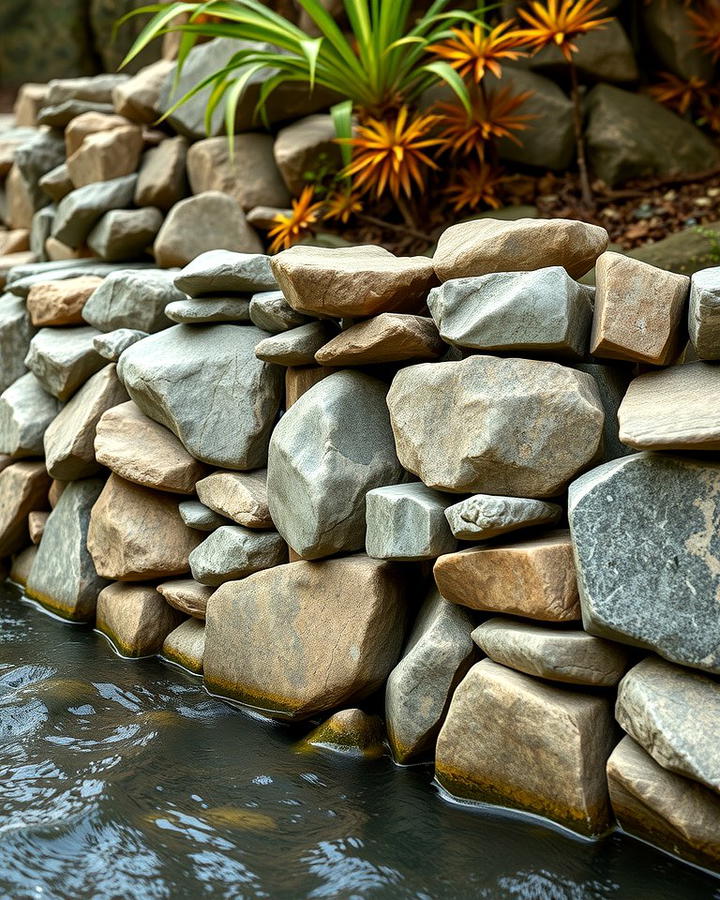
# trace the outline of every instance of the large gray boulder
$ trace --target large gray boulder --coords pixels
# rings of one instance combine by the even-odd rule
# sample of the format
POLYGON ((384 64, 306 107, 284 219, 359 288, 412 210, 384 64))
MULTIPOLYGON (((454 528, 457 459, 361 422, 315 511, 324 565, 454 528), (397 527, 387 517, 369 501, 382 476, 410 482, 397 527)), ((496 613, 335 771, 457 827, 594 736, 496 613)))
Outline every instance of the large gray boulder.
POLYGON ((61 405, 57 399, 46 392, 40 382, 33 373, 28 372, 17 380, 0 395, 0 453, 5 453, 14 458, 43 456, 43 437, 47 428, 59 413, 61 405))
POLYGON ((2 294, 0 298, 0 391, 4 391, 27 371, 24 360, 29 348, 31 339, 37 330, 32 326, 26 305, 22 299, 11 294, 2 294))
POLYGON ((206 324, 216 322, 233 322, 237 323, 249 321, 249 300, 236 296, 228 297, 204 297, 195 299, 189 298, 171 302, 165 308, 165 315, 174 322, 178 324, 206 324))
POLYGON ((589 464, 600 447, 604 416, 597 388, 592 377, 552 362, 474 355, 460 362, 430 363, 403 368, 395 376, 387 398, 398 455, 403 466, 421 478, 430 487, 457 492, 475 492, 541 498, 558 494, 570 479, 589 464))
POLYGON ((190 553, 189 560, 193 578, 200 583, 212 586, 217 586, 228 581, 239 579, 258 571, 287 563, 287 546, 282 538, 277 532, 252 530, 239 525, 226 524, 216 529, 190 553))
POLYGON ((32 338, 25 361, 26 366, 34 373, 44 388, 55 397, 64 402, 92 375, 108 363, 95 349, 92 341, 99 333, 96 329, 89 327, 70 327, 68 328, 43 328, 32 338))
POLYGON ((691 280, 688 325, 689 336, 698 358, 705 360, 720 360, 720 265, 702 270, 693 274, 691 280))
POLYGON ((701 460, 685 456, 639 453, 606 463, 576 480, 569 488, 569 519, 577 568, 584 627, 591 633, 650 649, 671 661, 720 674, 720 628, 716 600, 720 586, 717 520, 720 513, 720 463, 711 459, 701 460))
POLYGON ((121 269, 107 275, 102 284, 95 290, 83 309, 82 315, 86 322, 103 332, 110 332, 120 328, 138 329, 149 333, 153 333, 169 326, 171 321, 165 315, 165 306, 173 301, 185 299, 185 295, 174 286, 173 279, 177 270, 145 269, 121 269))
POLYGON ((89 184, 71 191, 59 201, 52 229, 52 236, 73 249, 79 248, 86 240, 94 226, 104 213, 110 210, 127 208, 132 205, 137 179, 137 174, 132 174, 106 181, 89 184))
POLYGON ((453 279, 430 291, 428 298, 428 306, 443 339, 453 345, 496 352, 524 352, 579 357, 586 353, 592 317, 594 289, 573 280, 562 266, 551 266, 528 272, 509 272, 493 273, 478 277, 453 279))
POLYGON ((122 354, 118 366, 118 373, 132 399, 145 415, 170 429, 195 458, 223 468, 245 470, 260 468, 266 464, 268 443, 280 400, 282 386, 281 369, 256 359, 255 345, 267 334, 252 326, 221 325, 199 326, 177 325, 153 335, 130 347, 122 354))
POLYGON ((451 532, 444 512, 454 498, 427 487, 421 481, 374 488, 366 493, 366 546, 368 555, 375 558, 405 561, 434 559, 440 555, 454 551, 458 545, 451 532))
POLYGON ((294 551, 306 559, 315 559, 342 551, 349 552, 363 548, 365 537, 365 495, 369 489, 399 482, 404 474, 397 458, 386 403, 387 388, 382 382, 362 373, 347 370, 332 374, 305 393, 285 414, 273 432, 268 457, 268 501, 271 515, 277 529, 294 551))

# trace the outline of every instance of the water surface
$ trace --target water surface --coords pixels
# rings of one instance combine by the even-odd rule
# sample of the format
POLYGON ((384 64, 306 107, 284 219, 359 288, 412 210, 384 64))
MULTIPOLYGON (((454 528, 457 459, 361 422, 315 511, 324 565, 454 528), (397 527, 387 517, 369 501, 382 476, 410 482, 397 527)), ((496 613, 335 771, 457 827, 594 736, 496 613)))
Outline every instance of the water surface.
POLYGON ((206 695, 200 680, 157 660, 132 661, 117 658, 104 638, 88 628, 61 624, 22 600, 16 589, 0 584, 0 896, 6 898, 304 898, 524 898, 556 900, 594 898, 720 898, 720 881, 618 833, 600 842, 588 842, 504 812, 462 808, 445 801, 431 785, 431 772, 427 767, 398 768, 387 759, 370 762, 297 750, 298 730, 265 722, 206 695))

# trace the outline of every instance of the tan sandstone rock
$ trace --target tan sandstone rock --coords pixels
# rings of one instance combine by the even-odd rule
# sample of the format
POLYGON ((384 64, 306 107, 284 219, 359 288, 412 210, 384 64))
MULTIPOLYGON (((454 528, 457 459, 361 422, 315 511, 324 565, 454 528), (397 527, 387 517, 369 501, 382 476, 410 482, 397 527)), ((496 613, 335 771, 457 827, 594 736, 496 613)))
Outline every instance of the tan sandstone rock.
POLYGON ((196 489, 198 497, 203 504, 218 513, 248 528, 259 529, 270 529, 274 527, 267 501, 267 469, 262 469, 243 473, 227 471, 214 472, 197 482, 196 489))
POLYGON ((175 67, 172 60, 161 59, 143 68, 129 79, 118 83, 112 90, 112 100, 116 113, 135 122, 151 124, 158 116, 157 105, 163 84, 170 71, 175 67))
POLYGON ((34 561, 37 555, 38 549, 37 545, 33 545, 24 549, 14 557, 11 565, 9 578, 14 582, 24 587, 27 583, 34 561))
POLYGON ((97 286, 103 282, 101 277, 87 275, 61 280, 42 282, 31 286, 27 299, 27 305, 33 325, 37 327, 43 326, 82 325, 84 321, 81 314, 85 304, 97 286))
POLYGON ((167 581, 157 585, 157 589, 171 606, 188 615, 198 619, 204 620, 206 615, 207 602, 214 591, 213 587, 201 584, 192 578, 167 581))
POLYGON ((18 551, 30 543, 28 528, 28 517, 30 512, 44 509, 47 504, 47 493, 51 483, 43 462, 17 462, 3 469, 0 473, 0 559, 18 551))
POLYGON ((31 511, 28 516, 28 528, 30 539, 34 545, 39 544, 42 538, 49 515, 49 511, 31 511))
POLYGON ((161 654, 164 658, 196 674, 202 674, 205 642, 205 628, 204 623, 195 619, 189 619, 183 622, 166 637, 162 645, 161 654))
POLYGON ((297 367, 287 367, 285 371, 285 410, 289 409, 298 399, 312 387, 338 370, 336 368, 321 366, 299 366, 297 367))
POLYGON ((71 179, 76 188, 103 181, 107 181, 134 173, 137 169, 143 145, 142 130, 133 124, 88 135, 76 151, 66 160, 71 179))
POLYGON ((120 115, 108 114, 92 111, 88 111, 72 119, 65 128, 65 138, 66 156, 69 157, 76 152, 87 137, 93 134, 110 131, 132 125, 128 119, 120 115))
POLYGON ((123 656, 134 658, 155 655, 161 651, 165 638, 182 622, 182 615, 176 610, 169 606, 153 586, 115 583, 107 586, 99 594, 97 600, 96 627, 109 638, 123 656))
POLYGON ((340 333, 316 352, 315 359, 319 364, 342 366, 374 364, 397 361, 434 359, 442 355, 447 349, 439 334, 434 322, 430 317, 393 313, 382 313, 377 316, 354 325, 340 333))

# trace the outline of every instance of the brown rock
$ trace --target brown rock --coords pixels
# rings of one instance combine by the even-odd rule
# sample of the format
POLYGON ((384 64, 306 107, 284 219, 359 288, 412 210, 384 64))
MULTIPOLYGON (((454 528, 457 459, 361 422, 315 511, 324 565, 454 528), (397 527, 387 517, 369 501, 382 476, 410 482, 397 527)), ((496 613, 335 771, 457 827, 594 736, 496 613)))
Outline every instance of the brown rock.
POLYGON ((151 206, 167 211, 187 194, 186 162, 188 144, 184 137, 178 136, 165 140, 156 147, 150 149, 144 154, 139 171, 134 200, 137 206, 151 206))
POLYGON ((67 486, 67 482, 56 479, 53 479, 48 490, 48 501, 51 509, 55 508, 60 497, 67 486))
POLYGON ((658 365, 667 365, 678 351, 683 334, 683 321, 691 282, 687 276, 675 274, 614 252, 606 252, 597 260, 595 309, 589 351, 598 357, 642 362, 658 365))
POLYGON ((147 585, 130 585, 117 583, 106 586, 99 594, 97 600, 96 627, 110 639, 121 655, 134 658, 154 655, 160 652, 165 638, 182 622, 182 615, 167 604, 154 587, 147 585))
POLYGON ((28 229, 21 228, 0 232, 0 256, 28 251, 30 247, 29 243, 30 233, 28 229))
POLYGON ((446 346, 440 337, 434 321, 428 317, 390 313, 382 313, 377 316, 359 323, 343 331, 315 353, 315 360, 322 365, 344 366, 374 364, 397 361, 436 359, 445 352, 446 346))
POLYGON ((143 68, 128 80, 117 84, 112 90, 112 100, 116 113, 138 123, 151 123, 158 118, 157 105, 160 92, 167 75, 174 67, 173 61, 162 59, 143 68))
POLYGON ((456 690, 437 743, 435 773, 440 784, 457 797, 520 809, 546 817, 574 831, 587 835, 600 835, 612 824, 604 768, 614 742, 614 726, 609 700, 545 684, 486 659, 474 665, 456 690))
POLYGON ((30 543, 28 528, 28 516, 31 511, 45 509, 50 480, 43 462, 17 462, 0 471, 0 559, 18 551, 30 543))
POLYGON ((189 494, 194 491, 196 482, 206 474, 207 468, 191 456, 172 432, 145 416, 133 401, 117 404, 102 416, 97 426, 95 441, 95 453, 98 461, 128 481, 150 488, 182 494, 189 494))
POLYGON ((39 111, 46 101, 48 90, 48 85, 44 83, 37 83, 27 82, 19 88, 13 109, 16 127, 37 127, 38 123, 37 119, 39 111))
POLYGON ((92 253, 88 248, 82 247, 74 249, 66 245, 54 237, 50 236, 45 240, 45 250, 48 260, 54 261, 65 260, 70 260, 91 257, 92 253))
POLYGON ((92 134, 86 137, 78 149, 66 160, 71 179, 76 188, 100 181, 106 181, 134 173, 138 167, 143 144, 141 128, 133 125, 128 125, 108 131, 92 134))
POLYGON ((302 366, 298 367, 287 367, 285 371, 285 410, 289 409, 300 397, 316 384, 336 371, 336 368, 320 366, 302 366))
POLYGON ((203 504, 218 513, 248 528, 257 529, 270 529, 275 527, 270 515, 267 499, 267 469, 247 472, 217 471, 197 482, 196 489, 198 497, 203 504))
POLYGON ((112 473, 91 513, 87 545, 99 575, 119 581, 134 581, 183 575, 189 571, 188 554, 202 541, 202 534, 185 526, 179 514, 177 500, 166 494, 135 485, 112 473))
POLYGON ((563 219, 520 219, 512 221, 489 219, 478 219, 452 226, 440 236, 433 260, 438 278, 443 282, 455 278, 478 276, 495 272, 528 271, 550 266, 563 266, 571 277, 578 278, 587 273, 600 255, 607 247, 609 239, 605 229, 579 221, 563 219))
POLYGON ((382 720, 377 715, 370 715, 356 708, 340 710, 310 732, 300 745, 303 750, 320 749, 327 750, 337 753, 369 759, 376 759, 386 754, 385 731, 382 720))
POLYGON ((68 123, 65 132, 65 138, 66 156, 69 157, 77 151, 85 139, 91 135, 133 125, 123 116, 90 111, 77 116, 68 123))
POLYGON ((158 585, 157 589, 169 604, 181 612, 198 619, 205 620, 207 603, 215 588, 200 583, 190 578, 164 582, 158 585))
POLYGON ((6 200, 6 207, 5 222, 11 229, 31 229, 33 216, 35 211, 33 200, 28 187, 20 172, 17 164, 13 164, 8 174, 5 182, 6 200))
POLYGON ((37 261, 36 255, 28 250, 21 252, 9 254, 0 257, 0 288, 4 287, 6 282, 7 276, 10 270, 16 266, 21 266, 33 263, 37 261))
POLYGON ((205 642, 205 624, 195 619, 189 619, 183 622, 166 637, 162 647, 161 654, 164 658, 196 674, 202 674, 205 642))
POLYGON ((404 633, 405 609, 396 568, 392 564, 360 555, 317 562, 295 562, 259 572, 239 581, 227 582, 217 589, 208 603, 205 656, 205 683, 212 692, 240 700, 278 718, 301 719, 370 694, 382 684, 399 656, 404 633))
POLYGON ((569 531, 557 530, 540 538, 514 543, 499 543, 460 551, 440 556, 434 566, 434 576, 440 592, 447 600, 475 609, 512 614, 536 620, 562 622, 581 619, 578 590, 569 531))
POLYGON ((57 203, 70 193, 74 188, 66 162, 63 163, 41 177, 38 183, 43 192, 47 194, 53 201, 57 203))
POLYGON ((33 545, 24 549, 14 557, 11 565, 9 577, 13 582, 24 587, 26 586, 34 561, 38 551, 38 547, 33 545))
POLYGON ((27 305, 33 326, 54 326, 80 324, 85 324, 81 314, 85 304, 97 286, 102 283, 102 278, 89 275, 62 280, 42 282, 31 286, 27 299, 27 305))
POLYGON ((383 248, 372 245, 332 249, 297 245, 273 257, 271 265, 275 276, 289 304, 299 311, 312 314, 336 316, 371 316, 383 312, 419 312, 424 306, 428 291, 436 283, 432 261, 425 257, 397 257, 383 248))
POLYGON ((31 511, 28 516, 28 528, 30 539, 34 545, 39 544, 42 537, 49 514, 49 511, 31 511))

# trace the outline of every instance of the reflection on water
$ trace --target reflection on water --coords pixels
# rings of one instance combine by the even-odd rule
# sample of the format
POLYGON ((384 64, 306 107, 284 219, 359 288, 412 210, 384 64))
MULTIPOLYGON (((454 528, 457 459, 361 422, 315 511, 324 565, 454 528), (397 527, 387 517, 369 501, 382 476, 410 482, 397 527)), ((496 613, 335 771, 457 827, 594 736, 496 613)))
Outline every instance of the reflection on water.
POLYGON ((617 834, 600 843, 585 842, 499 811, 466 810, 445 802, 431 787, 427 768, 397 769, 388 759, 366 762, 322 753, 310 755, 292 750, 299 734, 288 727, 268 724, 207 696, 198 680, 156 660, 132 661, 116 658, 104 639, 88 629, 60 624, 21 601, 14 589, 0 586, 0 896, 14 898, 215 898, 446 898, 497 897, 567 900, 591 898, 669 898, 720 897, 720 881, 617 834))

